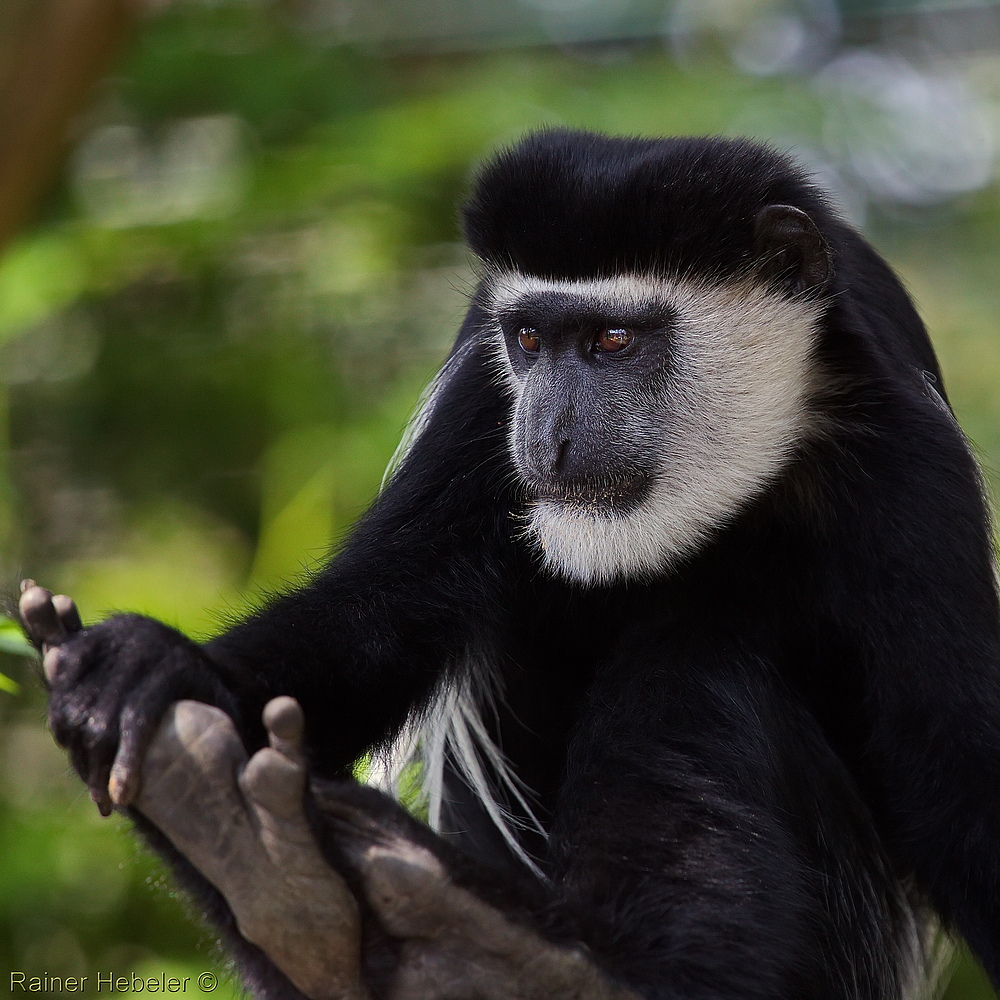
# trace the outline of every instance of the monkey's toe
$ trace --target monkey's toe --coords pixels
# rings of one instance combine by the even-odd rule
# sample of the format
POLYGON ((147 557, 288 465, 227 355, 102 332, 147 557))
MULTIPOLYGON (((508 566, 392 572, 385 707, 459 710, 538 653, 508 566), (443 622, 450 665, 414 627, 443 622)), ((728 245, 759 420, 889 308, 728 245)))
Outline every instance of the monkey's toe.
POLYGON ((288 696, 281 696, 270 700, 263 711, 263 721, 268 733, 271 747, 287 758, 304 767, 305 762, 303 744, 305 724, 304 715, 300 705, 295 699, 288 696))
POLYGON ((403 937, 432 937, 443 932, 457 920, 461 920, 466 907, 466 893, 456 889, 438 859, 426 848, 400 838, 393 838, 389 841, 371 845, 363 851, 358 861, 369 903, 390 933, 403 937))
POLYGON ((243 811, 242 797, 236 785, 236 777, 246 761, 246 753, 231 719, 219 709, 198 702, 180 701, 168 710, 147 752, 142 766, 140 792, 136 801, 137 807, 174 841, 196 842, 215 838, 219 829, 232 828, 243 811))
POLYGON ((240 786, 247 798, 263 810, 285 820, 299 820, 304 823, 302 800, 306 779, 306 772, 299 763, 290 759, 274 748, 266 748, 259 751, 250 759, 240 779, 240 786))

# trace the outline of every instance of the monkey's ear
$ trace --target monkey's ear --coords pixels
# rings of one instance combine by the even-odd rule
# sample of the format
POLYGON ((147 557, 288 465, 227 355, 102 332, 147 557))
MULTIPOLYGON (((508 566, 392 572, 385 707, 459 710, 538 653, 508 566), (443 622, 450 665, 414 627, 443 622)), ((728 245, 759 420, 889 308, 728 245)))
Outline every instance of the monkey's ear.
POLYGON ((832 253, 828 244, 809 215, 795 207, 776 204, 763 208, 756 217, 754 226, 755 254, 759 273, 767 280, 792 294, 821 291, 833 276, 832 253))

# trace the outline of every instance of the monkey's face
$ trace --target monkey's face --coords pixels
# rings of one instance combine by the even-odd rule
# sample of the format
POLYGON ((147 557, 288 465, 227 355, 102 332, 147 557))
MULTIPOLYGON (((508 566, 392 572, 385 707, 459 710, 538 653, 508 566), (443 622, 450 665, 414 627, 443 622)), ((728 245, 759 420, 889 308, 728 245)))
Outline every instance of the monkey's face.
POLYGON ((488 287, 494 339, 503 375, 514 395, 508 447, 529 498, 528 529, 553 570, 585 584, 654 577, 697 548, 772 483, 808 430, 814 347, 820 307, 814 299, 784 292, 754 277, 720 283, 629 274, 585 281, 551 280, 509 273, 491 275, 488 287))
POLYGON ((502 342, 501 357, 517 396, 510 445, 518 472, 534 499, 602 515, 621 515, 637 508, 648 495, 655 469, 647 422, 635 420, 636 413, 658 408, 669 372, 676 325, 672 305, 663 298, 648 296, 612 299, 607 288, 509 279, 495 293, 495 308, 502 342))

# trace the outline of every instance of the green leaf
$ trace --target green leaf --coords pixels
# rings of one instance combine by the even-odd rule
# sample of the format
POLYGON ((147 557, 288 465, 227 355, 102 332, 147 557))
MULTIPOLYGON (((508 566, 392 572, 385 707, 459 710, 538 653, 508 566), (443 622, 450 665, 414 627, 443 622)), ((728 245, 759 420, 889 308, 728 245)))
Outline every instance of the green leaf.
POLYGON ((0 674, 0 691, 2 691, 16 696, 20 691, 20 686, 12 679, 3 674, 0 674))
POLYGON ((27 640, 18 624, 11 620, 0 617, 0 652, 22 656, 32 656, 35 652, 34 648, 27 640))

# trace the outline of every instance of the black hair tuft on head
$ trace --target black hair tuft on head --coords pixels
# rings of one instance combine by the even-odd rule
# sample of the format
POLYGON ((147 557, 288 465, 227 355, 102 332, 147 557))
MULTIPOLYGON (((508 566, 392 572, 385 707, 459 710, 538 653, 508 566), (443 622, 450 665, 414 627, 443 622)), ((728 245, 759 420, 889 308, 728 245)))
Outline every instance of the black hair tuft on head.
POLYGON ((623 272, 684 274, 723 278, 740 273, 753 263, 755 219, 768 204, 790 205, 807 213, 821 224, 832 215, 822 196, 787 157, 770 148, 745 139, 711 138, 650 139, 608 136, 566 129, 551 129, 534 133, 497 155, 480 170, 463 214, 466 237, 475 254, 489 267, 552 278, 577 279, 617 275, 623 272))

